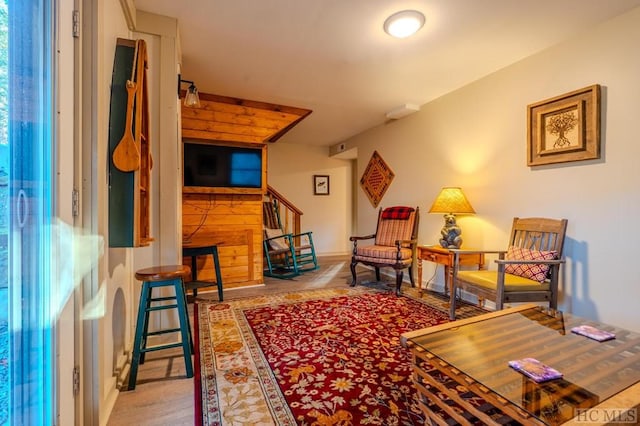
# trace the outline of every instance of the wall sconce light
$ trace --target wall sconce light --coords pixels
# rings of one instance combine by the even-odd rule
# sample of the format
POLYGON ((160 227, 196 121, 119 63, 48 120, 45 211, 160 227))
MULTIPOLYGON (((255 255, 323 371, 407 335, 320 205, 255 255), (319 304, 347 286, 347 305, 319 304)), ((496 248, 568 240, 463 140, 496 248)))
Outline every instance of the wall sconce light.
POLYGON ((186 83, 190 84, 186 92, 184 103, 186 107, 198 108, 201 106, 198 93, 198 90, 193 81, 181 79, 178 75, 178 95, 180 95, 180 86, 182 83, 186 83))
POLYGON ((462 243, 461 230, 456 223, 455 214, 476 214, 460 187, 444 187, 438 195, 428 213, 444 213, 445 224, 441 231, 440 245, 444 248, 460 248, 462 243))

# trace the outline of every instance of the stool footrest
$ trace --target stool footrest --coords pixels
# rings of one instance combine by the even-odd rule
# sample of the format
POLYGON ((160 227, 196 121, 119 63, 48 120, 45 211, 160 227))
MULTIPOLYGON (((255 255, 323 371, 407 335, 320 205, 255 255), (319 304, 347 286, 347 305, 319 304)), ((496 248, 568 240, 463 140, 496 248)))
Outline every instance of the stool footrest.
POLYGON ((149 352, 166 349, 177 347, 182 347, 182 342, 177 342, 175 343, 167 344, 149 347, 140 349, 140 352, 143 353, 149 352))
POLYGON ((169 296, 165 297, 160 297, 150 298, 149 301, 152 302, 163 301, 176 300, 176 296, 169 296))
POLYGON ((147 336, 151 336, 164 334, 171 333, 180 332, 181 330, 181 328, 176 328, 172 329, 167 329, 156 331, 151 332, 147 332, 147 336))
POLYGON ((188 290, 192 290, 193 288, 218 286, 218 283, 214 281, 204 281, 198 280, 196 281, 191 281, 184 283, 185 289, 188 290))
POLYGON ((172 304, 170 305, 166 305, 150 307, 145 310, 149 311, 156 311, 170 309, 175 309, 179 306, 176 304, 172 304))

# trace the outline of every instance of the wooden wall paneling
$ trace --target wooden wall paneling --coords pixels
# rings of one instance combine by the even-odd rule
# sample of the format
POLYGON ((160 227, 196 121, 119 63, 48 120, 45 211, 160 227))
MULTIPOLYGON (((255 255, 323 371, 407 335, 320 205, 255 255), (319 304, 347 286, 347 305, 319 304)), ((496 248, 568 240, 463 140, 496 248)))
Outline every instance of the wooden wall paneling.
POLYGON ((189 129, 184 129, 182 133, 183 138, 206 139, 210 140, 227 141, 233 138, 238 141, 248 143, 254 143, 261 142, 262 138, 258 136, 244 136, 235 134, 231 134, 218 132, 211 132, 189 129))
MULTIPOLYGON (((185 112, 184 118, 190 123, 198 122, 203 123, 208 123, 213 126, 226 124, 230 126, 245 126, 250 129, 259 129, 263 131, 269 128, 272 132, 280 130, 299 117, 297 114, 285 113, 279 113, 275 114, 270 111, 265 111, 255 108, 249 108, 228 104, 223 104, 205 101, 205 105, 204 109, 197 109, 191 108, 185 112)), ((184 127, 193 127, 188 124, 184 127)))
MULTIPOLYGON (((263 187, 258 189, 183 187, 183 240, 189 240, 193 243, 214 244, 218 246, 223 285, 226 289, 254 284, 263 282, 262 227, 262 203, 267 184, 267 161, 266 144, 275 141, 311 113, 312 110, 209 94, 200 93, 201 108, 181 107, 182 139, 196 139, 218 144, 235 146, 260 145, 263 149, 263 187)), ((198 278, 206 280, 215 278, 215 273, 211 259, 198 260, 198 278)), ((185 258, 184 263, 189 265, 190 259, 185 258)))
POLYGON ((274 133, 278 128, 273 129, 262 127, 255 127, 248 125, 240 125, 236 123, 227 123, 213 122, 201 120, 193 120, 185 117, 183 120, 184 125, 193 130, 197 130, 205 132, 220 133, 231 135, 258 137, 260 142, 274 133))
POLYGON ((200 93, 201 108, 182 107, 182 125, 184 138, 194 138, 212 140, 246 142, 273 142, 310 114, 311 110, 266 103, 203 93, 200 93))
MULTIPOLYGON (((188 240, 194 243, 213 244, 218 246, 222 278, 225 289, 262 282, 262 207, 261 196, 217 194, 190 194, 183 194, 183 240, 188 240)), ((215 276, 214 266, 210 258, 198 258, 198 279, 213 280, 215 276)), ((190 258, 184 258, 184 264, 190 265, 190 258)))

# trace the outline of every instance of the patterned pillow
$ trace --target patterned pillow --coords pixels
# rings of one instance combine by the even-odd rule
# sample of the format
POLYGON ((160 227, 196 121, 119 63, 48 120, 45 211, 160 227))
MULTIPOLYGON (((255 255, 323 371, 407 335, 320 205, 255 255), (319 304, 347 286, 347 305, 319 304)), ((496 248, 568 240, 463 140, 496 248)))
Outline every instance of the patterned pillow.
MULTIPOLYGON (((520 276, 543 283, 547 276, 549 269, 549 265, 541 264, 513 264, 505 266, 505 272, 511 274, 520 276)), ((506 259, 511 260, 551 260, 557 257, 557 251, 540 251, 510 246, 506 255, 506 259)))
POLYGON ((290 249, 286 239, 284 237, 280 238, 275 238, 274 237, 282 236, 283 232, 279 229, 274 229, 266 228, 264 229, 267 239, 273 238, 273 239, 268 241, 270 247, 274 250, 285 250, 290 249))
POLYGON ((416 209, 411 207, 397 206, 394 207, 390 207, 383 210, 382 215, 382 219, 398 219, 405 220, 409 218, 411 213, 416 209))

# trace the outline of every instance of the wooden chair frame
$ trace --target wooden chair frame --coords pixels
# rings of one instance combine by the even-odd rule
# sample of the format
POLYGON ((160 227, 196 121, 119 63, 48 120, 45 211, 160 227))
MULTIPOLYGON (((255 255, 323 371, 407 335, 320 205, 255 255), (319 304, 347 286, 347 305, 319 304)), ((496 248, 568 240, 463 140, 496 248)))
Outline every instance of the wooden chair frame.
POLYGON ((411 285, 415 288, 415 283, 412 269, 414 261, 416 257, 417 239, 419 220, 419 207, 413 213, 415 216, 410 239, 395 240, 394 244, 396 249, 396 263, 390 263, 381 261, 379 262, 368 260, 364 260, 357 255, 358 247, 358 241, 376 239, 379 231, 382 218, 382 208, 378 213, 378 219, 376 227, 376 233, 364 236, 351 236, 349 240, 353 243, 352 259, 350 267, 353 280, 351 286, 357 285, 356 266, 359 263, 374 267, 377 281, 380 281, 380 268, 385 267, 390 267, 394 269, 396 273, 396 295, 400 295, 404 269, 408 269, 411 285), (401 248, 411 248, 411 262, 407 265, 402 261, 401 248))
MULTIPOLYGON (((477 250, 451 249, 454 254, 454 269, 453 274, 450 309, 450 319, 455 320, 456 290, 460 289, 478 296, 479 303, 486 299, 495 301, 497 311, 503 309, 504 303, 541 301, 548 302, 550 308, 557 310, 558 286, 560 267, 565 261, 562 257, 563 247, 567 224, 567 219, 531 218, 514 218, 509 241, 510 246, 542 251, 553 251, 557 253, 556 259, 550 260, 510 260, 505 258, 507 250, 477 250), (496 256, 497 271, 495 287, 489 288, 466 281, 459 276, 460 268, 460 254, 479 253, 496 256), (547 290, 543 286, 538 290, 508 291, 504 284, 511 274, 505 272, 506 266, 515 264, 542 264, 549 265, 549 272, 545 283, 549 284, 547 290)), ((488 271, 468 271, 465 275, 482 274, 488 271)))
MULTIPOLYGON (((270 238, 265 234, 263 241, 264 258, 265 266, 263 269, 263 275, 276 278, 287 279, 293 278, 304 272, 315 270, 319 268, 311 231, 296 234, 290 233, 284 233, 270 238), (274 248, 271 242, 281 238, 286 242, 287 248, 274 248)), ((277 205, 270 202, 264 202, 263 208, 272 210, 263 212, 264 224, 266 228, 282 230, 277 205)))

